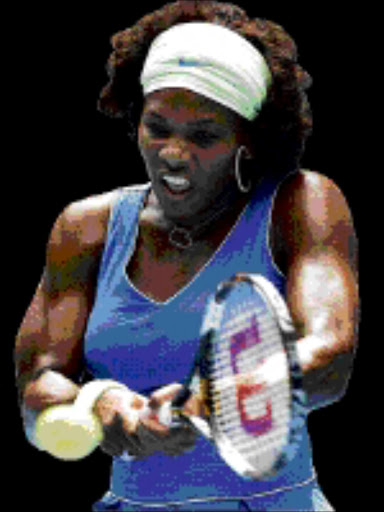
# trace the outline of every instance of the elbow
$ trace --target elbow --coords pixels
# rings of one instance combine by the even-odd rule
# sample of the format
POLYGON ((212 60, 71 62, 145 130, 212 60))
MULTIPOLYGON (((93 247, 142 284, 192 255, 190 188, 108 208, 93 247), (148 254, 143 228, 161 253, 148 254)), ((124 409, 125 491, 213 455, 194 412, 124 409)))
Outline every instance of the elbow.
POLYGON ((28 408, 23 404, 21 404, 21 415, 23 424, 23 428, 26 440, 35 448, 41 451, 43 450, 38 443, 35 435, 36 425, 37 419, 39 415, 39 411, 28 408))
POLYGON ((353 366, 354 354, 350 353, 346 354, 339 354, 327 367, 311 371, 303 377, 303 386, 307 394, 307 406, 310 411, 328 406, 341 400, 346 394, 353 366))
POLYGON ((307 407, 309 412, 318 409, 326 407, 341 400, 344 396, 346 392, 347 388, 347 382, 343 385, 337 384, 339 385, 330 387, 328 382, 328 385, 321 388, 318 386, 314 389, 309 386, 309 389, 307 389, 307 407))

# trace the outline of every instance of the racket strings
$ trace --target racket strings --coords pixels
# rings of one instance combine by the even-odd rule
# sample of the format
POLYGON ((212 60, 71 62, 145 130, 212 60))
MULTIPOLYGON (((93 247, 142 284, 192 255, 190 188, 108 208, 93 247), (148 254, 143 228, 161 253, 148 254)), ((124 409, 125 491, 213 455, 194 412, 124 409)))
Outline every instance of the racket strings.
POLYGON ((256 374, 258 364, 283 352, 281 333, 274 318, 264 305, 255 305, 251 300, 232 308, 231 315, 223 323, 212 347, 209 359, 210 384, 209 395, 211 411, 217 433, 248 462, 266 472, 272 467, 279 451, 278 447, 285 443, 289 432, 290 408, 289 409, 290 393, 287 384, 287 367, 282 368, 281 375, 270 384, 260 388, 257 392, 250 392, 240 405, 239 387, 246 385, 252 388, 252 376, 256 374), (254 424, 259 428, 259 434, 255 431, 250 433, 248 426, 254 424), (238 352, 234 355, 234 348, 237 344, 238 352), (249 382, 244 384, 244 375, 249 382))
POLYGON ((239 375, 249 375, 250 378, 257 370, 257 366, 254 361, 261 363, 266 360, 269 356, 276 355, 278 348, 281 348, 280 339, 280 334, 270 316, 260 311, 260 309, 256 309, 251 312, 247 312, 242 315, 241 322, 237 317, 235 327, 230 319, 221 331, 215 352, 210 354, 211 371, 210 375, 214 389, 218 388, 221 391, 234 384, 233 380, 238 378, 239 375), (255 343, 247 347, 238 354, 236 367, 241 370, 236 373, 233 372, 230 350, 227 349, 231 342, 231 338, 250 324, 256 316, 261 338, 269 343, 255 343))

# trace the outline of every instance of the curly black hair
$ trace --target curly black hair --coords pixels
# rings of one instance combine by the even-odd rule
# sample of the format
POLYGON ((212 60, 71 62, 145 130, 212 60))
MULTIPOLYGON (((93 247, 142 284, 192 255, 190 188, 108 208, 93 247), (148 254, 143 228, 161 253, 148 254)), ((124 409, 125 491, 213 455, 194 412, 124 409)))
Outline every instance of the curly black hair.
POLYGON ((143 95, 139 79, 143 64, 149 48, 154 38, 163 31, 176 24, 191 21, 206 21, 226 26, 241 35, 257 48, 264 56, 269 66, 273 79, 265 102, 261 111, 255 120, 249 123, 249 130, 257 152, 258 167, 269 173, 284 175, 288 172, 298 169, 305 147, 305 143, 312 130, 312 115, 306 92, 312 81, 310 75, 297 63, 297 49, 294 41, 281 26, 269 20, 258 18, 250 19, 243 9, 233 4, 215 1, 200 1, 183 0, 167 4, 158 10, 144 16, 134 26, 118 32, 112 36, 111 43, 114 49, 108 60, 107 67, 109 82, 102 90, 98 102, 98 110, 111 117, 127 117, 131 128, 137 129, 143 105, 143 95))

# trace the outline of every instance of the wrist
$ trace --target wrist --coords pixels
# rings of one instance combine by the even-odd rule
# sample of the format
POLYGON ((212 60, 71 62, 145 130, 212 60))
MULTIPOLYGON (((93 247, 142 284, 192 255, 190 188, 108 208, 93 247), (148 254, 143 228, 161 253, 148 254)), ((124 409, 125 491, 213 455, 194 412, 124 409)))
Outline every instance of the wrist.
POLYGON ((86 384, 81 388, 74 405, 89 411, 97 410, 99 402, 109 394, 109 395, 118 393, 121 397, 121 393, 124 393, 125 399, 129 402, 133 401, 134 393, 125 385, 113 380, 107 379, 101 379, 99 380, 94 380, 86 384))
POLYGON ((31 445, 40 450, 42 449, 36 439, 36 434, 35 436, 36 429, 36 425, 37 421, 40 411, 29 408, 23 403, 21 406, 21 412, 23 423, 24 431, 26 438, 31 445))
POLYGON ((124 429, 129 433, 134 433, 146 406, 145 398, 126 387, 123 388, 112 386, 104 390, 94 404, 94 412, 104 426, 112 425, 118 415, 123 421, 124 429))
POLYGON ((49 369, 45 369, 39 372, 36 376, 27 382, 23 391, 23 402, 27 408, 32 410, 41 411, 50 406, 56 405, 73 403, 76 399, 79 393, 80 387, 67 377, 56 370, 49 369))
POLYGON ((332 342, 326 335, 309 334, 299 339, 296 345, 296 351, 299 363, 304 375, 312 370, 316 370, 320 366, 324 366, 325 361, 328 361, 328 355, 332 353, 330 349, 332 342))

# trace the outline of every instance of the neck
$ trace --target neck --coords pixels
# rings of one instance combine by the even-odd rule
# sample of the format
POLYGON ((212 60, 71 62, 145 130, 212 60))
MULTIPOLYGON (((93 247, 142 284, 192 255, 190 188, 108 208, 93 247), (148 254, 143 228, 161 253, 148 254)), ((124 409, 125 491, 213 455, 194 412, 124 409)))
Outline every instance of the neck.
POLYGON ((210 211, 206 213, 200 222, 195 222, 192 226, 188 227, 173 222, 168 235, 169 241, 172 245, 181 249, 187 249, 191 247, 204 235, 213 230, 219 234, 223 226, 227 229, 229 224, 231 227, 249 200, 249 196, 242 196, 236 200, 228 200, 228 198, 224 198, 216 202, 214 207, 210 211))
POLYGON ((150 234, 151 239, 156 238, 156 247, 161 248, 161 252, 165 250, 164 243, 173 247, 183 250, 195 247, 203 240, 209 241, 215 245, 220 242, 237 220, 250 198, 250 194, 241 194, 236 197, 227 195, 215 200, 214 207, 207 211, 201 212, 192 219, 190 218, 178 222, 165 216, 154 192, 150 190, 144 209, 140 215, 140 221, 141 227, 145 229, 145 233, 150 234))

